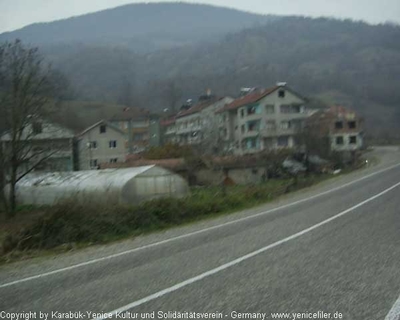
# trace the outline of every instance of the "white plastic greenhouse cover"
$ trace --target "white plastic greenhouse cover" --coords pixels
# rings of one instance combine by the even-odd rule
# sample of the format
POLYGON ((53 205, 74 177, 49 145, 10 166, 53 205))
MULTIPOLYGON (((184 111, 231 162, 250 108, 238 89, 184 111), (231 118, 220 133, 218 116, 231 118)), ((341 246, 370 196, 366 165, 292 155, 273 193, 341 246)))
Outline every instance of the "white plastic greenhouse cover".
POLYGON ((145 166, 133 168, 97 170, 68 172, 34 173, 28 175, 19 181, 17 185, 17 201, 21 204, 53 204, 63 199, 72 199, 83 200, 91 198, 105 200, 112 200, 119 203, 127 203, 134 204, 146 200, 163 197, 181 197, 186 195, 189 190, 187 183, 182 177, 170 171, 160 167, 154 166, 145 166))

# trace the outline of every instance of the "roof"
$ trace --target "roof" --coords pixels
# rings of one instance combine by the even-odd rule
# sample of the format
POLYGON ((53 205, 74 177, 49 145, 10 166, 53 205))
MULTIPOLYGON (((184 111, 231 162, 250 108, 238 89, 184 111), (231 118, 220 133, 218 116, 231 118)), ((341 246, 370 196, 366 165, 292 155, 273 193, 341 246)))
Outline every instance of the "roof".
POLYGON ((350 116, 352 118, 356 117, 356 112, 351 109, 341 106, 337 105, 335 106, 330 106, 330 107, 326 109, 322 109, 318 110, 310 116, 307 120, 308 123, 313 122, 313 121, 320 122, 324 120, 330 121, 333 119, 345 117, 349 117, 350 116))
MULTIPOLYGON (((27 128, 31 128, 32 124, 28 124, 24 129, 24 131, 22 135, 21 140, 47 140, 66 139, 70 139, 74 138, 74 133, 73 131, 62 126, 58 124, 43 120, 36 121, 41 124, 42 128, 42 132, 37 134, 32 135, 32 129, 27 128)), ((11 137, 9 131, 6 131, 1 137, 1 141, 10 141, 11 137)))
POLYGON ((78 134, 77 135, 77 136, 81 136, 85 134, 100 125, 104 124, 108 126, 118 132, 124 135, 126 135, 126 133, 122 130, 115 126, 109 122, 105 120, 100 120, 100 121, 87 128, 83 131, 78 134))
POLYGON ((173 124, 175 124, 176 120, 176 119, 175 115, 174 117, 166 119, 160 121, 160 125, 163 126, 169 126, 173 124))
POLYGON ((333 115, 338 116, 350 114, 357 114, 351 109, 347 108, 343 106, 337 105, 333 106, 330 106, 325 112, 333 115))
POLYGON ((224 98, 216 98, 203 102, 199 103, 193 106, 187 110, 181 112, 177 114, 176 118, 178 118, 190 115, 201 111, 219 101, 223 99, 224 98))
POLYGON ((234 110, 245 105, 249 104, 254 103, 267 96, 272 93, 279 88, 281 87, 279 86, 274 86, 274 87, 262 90, 258 90, 239 98, 234 100, 232 103, 228 104, 222 108, 217 111, 218 113, 230 110, 234 110))
POLYGON ((26 187, 32 187, 32 193, 36 188, 40 189, 44 187, 47 191, 49 187, 56 192, 58 190, 62 192, 62 196, 73 193, 99 191, 107 191, 105 192, 115 191, 122 188, 130 180, 146 172, 154 171, 155 176, 160 174, 160 170, 152 170, 158 168, 162 170, 166 170, 152 165, 149 166, 145 166, 130 168, 115 169, 95 170, 81 171, 65 172, 31 173, 27 175, 18 182, 19 188, 26 187))
POLYGON ((233 102, 223 107, 215 113, 219 113, 231 110, 235 110, 240 107, 257 102, 263 98, 271 94, 277 90, 277 89, 284 88, 299 97, 303 100, 305 100, 305 98, 301 95, 289 87, 284 83, 280 84, 279 82, 279 84, 270 88, 258 90, 252 92, 244 96, 234 100, 233 102))

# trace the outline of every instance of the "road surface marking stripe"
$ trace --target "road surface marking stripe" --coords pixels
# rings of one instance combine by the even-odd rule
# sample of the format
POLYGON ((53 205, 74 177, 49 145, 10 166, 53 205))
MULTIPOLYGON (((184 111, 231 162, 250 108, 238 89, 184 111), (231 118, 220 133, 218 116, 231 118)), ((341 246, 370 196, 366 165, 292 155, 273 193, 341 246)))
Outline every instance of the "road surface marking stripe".
POLYGON ((385 318, 385 320, 400 320, 400 295, 399 297, 385 318))
POLYGON ((32 276, 6 283, 0 284, 0 288, 8 287, 25 282, 41 278, 86 266, 132 253, 171 242, 182 239, 213 230, 233 224, 251 219, 280 210, 288 208, 336 191, 386 171, 388 171, 399 166, 400 164, 397 164, 375 172, 358 179, 323 192, 282 206, 234 220, 214 226, 178 236, 132 249, 118 253, 103 257, 91 260, 81 263, 32 276))
MULTIPOLYGON (((400 182, 396 183, 396 184, 358 204, 327 219, 303 230, 288 237, 271 244, 231 261, 216 268, 208 271, 170 287, 150 295, 127 305, 113 311, 105 313, 115 315, 124 312, 158 298, 167 294, 171 293, 184 287, 236 265, 242 262, 280 245, 295 239, 337 219, 350 212, 372 201, 389 192, 399 186, 400 186, 400 182)), ((104 319, 106 318, 96 318, 96 320, 104 319)))

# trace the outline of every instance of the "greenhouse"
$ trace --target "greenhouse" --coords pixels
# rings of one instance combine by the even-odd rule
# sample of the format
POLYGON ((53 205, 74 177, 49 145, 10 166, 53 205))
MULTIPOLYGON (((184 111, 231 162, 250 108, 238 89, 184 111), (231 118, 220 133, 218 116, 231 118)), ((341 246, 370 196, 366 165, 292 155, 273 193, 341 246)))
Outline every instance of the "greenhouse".
POLYGON ((189 188, 187 182, 180 176, 166 169, 156 166, 144 166, 132 168, 68 172, 34 173, 28 175, 19 181, 17 185, 17 202, 20 204, 34 204, 38 205, 49 204, 54 204, 61 200, 70 199, 82 201, 96 200, 103 201, 110 201, 122 204, 136 204, 145 201, 163 197, 182 197, 189 193, 189 188))

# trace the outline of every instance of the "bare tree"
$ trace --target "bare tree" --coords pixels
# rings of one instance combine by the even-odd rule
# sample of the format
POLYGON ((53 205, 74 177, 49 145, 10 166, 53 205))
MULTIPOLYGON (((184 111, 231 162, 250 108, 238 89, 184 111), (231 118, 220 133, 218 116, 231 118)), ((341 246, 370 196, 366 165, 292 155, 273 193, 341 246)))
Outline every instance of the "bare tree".
POLYGON ((2 136, 2 159, 3 169, 1 191, 4 195, 4 186, 8 183, 7 194, 7 210, 9 218, 14 216, 16 207, 16 185, 19 180, 32 171, 51 156, 47 148, 39 147, 32 142, 32 138, 38 133, 39 122, 49 111, 48 106, 52 94, 51 71, 50 66, 45 66, 37 48, 29 48, 24 46, 19 39, 11 43, 6 43, 0 46, 0 113, 3 119, 6 131, 2 136))
POLYGON ((1 145, 0 146, 0 205, 1 207, 2 205, 5 210, 7 208, 7 204, 6 197, 4 190, 6 184, 5 167, 5 161, 3 153, 3 149, 1 145))

